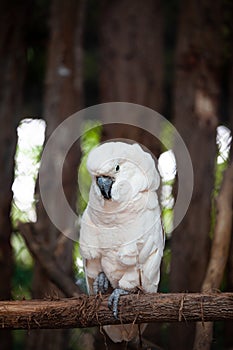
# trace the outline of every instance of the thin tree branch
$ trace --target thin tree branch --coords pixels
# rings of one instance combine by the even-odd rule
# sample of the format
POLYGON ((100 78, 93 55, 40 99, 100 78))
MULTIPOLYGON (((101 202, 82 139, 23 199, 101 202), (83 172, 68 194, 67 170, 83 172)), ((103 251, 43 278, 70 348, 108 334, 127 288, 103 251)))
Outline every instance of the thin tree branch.
POLYGON ((24 239, 29 250, 36 260, 40 263, 41 267, 50 280, 52 282, 63 292, 66 297, 76 297, 82 293, 81 289, 76 285, 72 278, 67 275, 61 268, 50 251, 47 250, 44 244, 42 244, 37 241, 36 234, 34 233, 33 224, 28 223, 24 224, 20 223, 18 226, 20 232, 24 239))
POLYGON ((180 293, 174 294, 144 294, 140 292, 140 294, 130 294, 126 296, 122 296, 119 303, 119 320, 114 319, 112 311, 107 306, 108 295, 89 296, 83 295, 77 298, 53 300, 33 300, 11 301, 0 301, 0 327, 12 329, 53 329, 57 328, 90 327, 113 324, 127 323, 176 322, 226 320, 233 319, 233 293, 220 293, 202 294, 196 293, 184 294, 180 293))
MULTIPOLYGON (((202 292, 211 291, 215 289, 219 289, 223 276, 228 257, 231 238, 232 224, 233 187, 233 162, 232 160, 225 172, 221 188, 218 196, 216 200, 216 211, 217 215, 213 241, 212 243, 211 254, 205 278, 202 287, 202 292)), ((197 323, 196 328, 196 332, 193 350, 209 350, 211 346, 213 331, 213 323, 206 323, 204 327, 202 323, 197 323)))

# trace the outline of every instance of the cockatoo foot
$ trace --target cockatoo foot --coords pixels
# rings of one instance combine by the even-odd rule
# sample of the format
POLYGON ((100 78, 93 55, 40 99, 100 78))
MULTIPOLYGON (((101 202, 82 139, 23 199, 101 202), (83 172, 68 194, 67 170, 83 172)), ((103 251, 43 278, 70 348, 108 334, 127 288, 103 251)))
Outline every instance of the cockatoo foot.
POLYGON ((116 288, 112 293, 109 298, 108 301, 108 307, 113 311, 113 315, 117 320, 118 318, 118 303, 121 295, 125 295, 129 294, 129 291, 120 288, 116 288))
POLYGON ((93 290, 94 294, 96 294, 100 293, 105 294, 108 290, 110 284, 109 281, 106 276, 104 272, 100 272, 99 274, 94 281, 93 286, 93 290))

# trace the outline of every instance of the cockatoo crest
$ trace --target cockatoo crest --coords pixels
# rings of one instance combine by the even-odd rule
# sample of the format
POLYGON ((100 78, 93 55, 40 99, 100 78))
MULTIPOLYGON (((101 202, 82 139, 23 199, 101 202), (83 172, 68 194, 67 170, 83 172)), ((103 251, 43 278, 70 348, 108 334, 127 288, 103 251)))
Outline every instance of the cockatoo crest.
POLYGON ((99 210, 104 206, 106 211, 111 209, 116 210, 118 205, 118 211, 122 208, 119 204, 132 206, 132 203, 138 201, 143 193, 148 195, 143 197, 148 206, 153 206, 157 205, 157 196, 149 194, 154 193, 159 188, 160 179, 159 175, 155 167, 155 163, 152 157, 149 153, 143 151, 141 147, 137 144, 128 144, 121 142, 109 142, 101 145, 94 149, 89 155, 87 162, 87 168, 92 177, 92 186, 90 194, 90 204, 99 210), (100 187, 95 178, 102 177, 112 179, 111 194, 111 203, 106 203, 106 202, 100 192, 100 187), (99 206, 101 202, 103 206, 99 206))

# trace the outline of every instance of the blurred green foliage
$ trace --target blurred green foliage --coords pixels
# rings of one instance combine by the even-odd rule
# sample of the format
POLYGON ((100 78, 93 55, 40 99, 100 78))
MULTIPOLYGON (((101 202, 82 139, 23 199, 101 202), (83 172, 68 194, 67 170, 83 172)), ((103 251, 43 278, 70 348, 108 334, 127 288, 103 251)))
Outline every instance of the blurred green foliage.
POLYGON ((24 350, 25 348, 25 340, 27 335, 27 331, 21 330, 14 330, 13 332, 12 330, 13 338, 13 350, 24 350))
POLYGON ((88 338, 94 336, 94 335, 96 332, 95 328, 84 328, 80 329, 76 328, 77 329, 72 329, 71 332, 69 339, 69 350, 79 350, 88 349, 87 346, 87 345, 91 343, 91 339, 88 343, 88 338))
POLYGON ((83 130, 81 140, 81 145, 82 157, 78 171, 78 178, 79 186, 80 190, 78 194, 78 204, 77 202, 78 211, 81 215, 85 209, 87 204, 88 197, 91 181, 91 177, 86 167, 86 163, 88 155, 92 149, 100 143, 102 128, 101 124, 97 121, 87 121, 83 126, 83 130))
POLYGON ((162 207, 162 217, 164 230, 167 235, 170 236, 170 234, 172 231, 173 225, 173 221, 174 217, 173 208, 170 208, 162 207))
MULTIPOLYGON (((77 206, 77 210, 80 215, 81 216, 87 205, 89 195, 89 191, 91 183, 91 177, 86 167, 87 158, 90 151, 100 143, 102 128, 101 124, 97 121, 87 121, 83 126, 81 141, 80 140, 82 155, 80 165, 78 169, 78 185, 77 206)), ((74 262, 74 271, 77 283, 86 294, 87 290, 85 277, 83 267, 81 262, 82 260, 79 250, 79 243, 75 243, 73 252, 74 262)))
POLYGON ((27 248, 23 239, 20 234, 16 233, 12 235, 11 243, 13 248, 14 258, 14 269, 12 285, 12 295, 13 299, 30 299, 31 295, 32 272, 33 264, 33 260, 27 248))
POLYGON ((87 291, 86 280, 83 265, 82 258, 80 254, 79 248, 79 244, 78 242, 74 242, 73 249, 73 267, 76 284, 80 287, 83 292, 83 293, 87 294, 87 291))

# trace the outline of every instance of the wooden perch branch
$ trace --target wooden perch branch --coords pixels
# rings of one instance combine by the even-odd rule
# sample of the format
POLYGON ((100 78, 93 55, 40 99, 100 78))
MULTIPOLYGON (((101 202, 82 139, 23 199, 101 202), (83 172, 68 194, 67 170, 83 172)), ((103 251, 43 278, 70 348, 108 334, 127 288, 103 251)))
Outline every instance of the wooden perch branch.
POLYGON ((85 327, 90 327, 104 325, 126 323, 147 323, 154 322, 201 321, 226 320, 233 319, 233 293, 189 294, 132 294, 121 297, 119 305, 119 320, 116 320, 107 305, 108 296, 90 296, 83 295, 77 298, 53 300, 5 301, 0 301, 0 327, 11 329, 45 329, 85 327))

